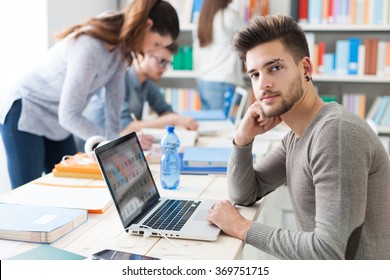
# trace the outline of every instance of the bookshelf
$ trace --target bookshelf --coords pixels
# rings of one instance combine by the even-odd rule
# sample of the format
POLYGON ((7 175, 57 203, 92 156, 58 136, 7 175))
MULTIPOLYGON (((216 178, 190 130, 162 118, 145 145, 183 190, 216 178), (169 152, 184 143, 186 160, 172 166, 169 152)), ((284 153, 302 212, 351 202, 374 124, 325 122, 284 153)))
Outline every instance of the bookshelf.
MULTIPOLYGON (((326 52, 335 53, 336 49, 336 42, 339 40, 347 40, 350 38, 360 38, 362 41, 369 38, 376 38, 380 41, 390 42, 390 0, 344 0, 340 1, 324 0, 308 1, 302 0, 290 0, 291 7, 295 7, 299 10, 294 12, 291 8, 289 15, 297 18, 305 32, 313 34, 315 43, 321 42, 325 42, 326 46, 326 52), (309 5, 314 2, 318 2, 322 4, 317 7, 315 13, 320 14, 318 10, 322 11, 323 5, 331 3, 342 2, 345 15, 343 19, 338 22, 334 19, 320 18, 318 23, 310 22, 309 16, 310 10, 309 5), (355 15, 359 14, 357 5, 366 5, 366 15, 364 21, 359 22, 358 16, 354 17, 350 15, 355 9, 355 15), (298 19, 300 16, 299 11, 301 2, 307 2, 307 11, 308 17, 307 21, 298 19), (378 8, 374 8, 378 3, 382 4, 380 11, 382 20, 374 22, 374 13, 378 13, 378 8)), ((341 103, 343 94, 358 93, 363 93, 366 97, 366 115, 374 102, 377 96, 390 95, 390 75, 367 75, 361 74, 357 75, 323 74, 315 73, 313 76, 314 83, 320 95, 335 95, 341 103)), ((159 85, 162 87, 177 87, 196 88, 196 72, 189 70, 169 70, 163 77, 159 85)), ((184 24, 178 41, 181 44, 192 44, 192 31, 195 26, 193 23, 184 24)), ((379 128, 379 133, 390 133, 390 128, 379 128)), ((250 80, 246 76, 246 87, 250 87, 250 80)), ((275 8, 269 7, 272 13, 279 13, 275 8)), ((284 2, 284 5, 286 0, 272 0, 272 2, 284 2)), ((286 10, 281 10, 280 14, 286 14, 286 10)), ((259 1, 271 3, 270 1, 259 1)), ((323 13, 321 16, 326 17, 323 13)))

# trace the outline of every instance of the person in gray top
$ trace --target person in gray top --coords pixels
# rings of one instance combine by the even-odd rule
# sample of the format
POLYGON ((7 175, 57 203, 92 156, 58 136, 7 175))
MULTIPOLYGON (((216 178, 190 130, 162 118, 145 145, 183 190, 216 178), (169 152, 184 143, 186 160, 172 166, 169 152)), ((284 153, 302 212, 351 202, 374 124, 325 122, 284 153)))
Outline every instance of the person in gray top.
MULTIPOLYGON (((132 66, 128 68, 125 78, 125 95, 123 104, 121 110, 121 134, 123 135, 133 131, 141 131, 142 128, 164 128, 168 125, 181 126, 189 130, 195 130, 199 127, 197 123, 192 117, 182 116, 174 112, 171 106, 165 100, 158 87, 155 82, 159 81, 161 77, 167 69, 172 60, 172 56, 178 51, 178 44, 175 42, 152 53, 148 53, 143 56, 138 55, 138 59, 133 62, 132 66), (159 117, 145 120, 142 119, 144 113, 143 111, 145 101, 152 109, 159 117)), ((105 125, 105 116, 104 112, 105 100, 105 87, 99 93, 93 96, 83 113, 85 117, 102 127, 105 125)), ((153 140, 143 133, 139 133, 138 137, 144 150, 150 150, 153 140)), ((77 138, 78 151, 84 151, 85 142, 77 138)))
POLYGON ((69 27, 57 36, 61 40, 50 49, 44 59, 15 85, 4 99, 0 109, 0 127, 6 152, 12 189, 22 185, 42 175, 42 172, 50 172, 56 163, 61 161, 62 156, 77 153, 72 134, 84 139, 98 134, 110 140, 119 136, 120 128, 119 123, 121 107, 124 95, 124 79, 126 66, 131 64, 135 55, 154 51, 173 42, 178 36, 180 28, 176 11, 168 2, 159 0, 134 0, 119 13, 108 13, 103 16, 90 19, 83 23, 69 27), (85 118, 82 113, 92 95, 103 86, 108 90, 105 107, 106 125, 102 128, 85 118))
POLYGON ((256 100, 248 109, 234 137, 233 148, 228 168, 228 186, 230 199, 218 203, 209 210, 208 219, 228 234, 238 238, 269 254, 282 259, 390 259, 390 166, 389 157, 378 137, 366 121, 335 103, 325 104, 318 95, 312 81, 313 65, 309 57, 308 45, 303 30, 290 17, 280 16, 256 17, 233 36, 232 46, 246 64, 247 72, 251 80, 256 100), (239 214, 233 204, 251 205, 283 184, 288 187, 298 227, 296 232, 247 220, 239 214), (252 163, 252 144, 255 136, 270 130, 283 121, 292 129, 276 148, 258 162, 252 163))

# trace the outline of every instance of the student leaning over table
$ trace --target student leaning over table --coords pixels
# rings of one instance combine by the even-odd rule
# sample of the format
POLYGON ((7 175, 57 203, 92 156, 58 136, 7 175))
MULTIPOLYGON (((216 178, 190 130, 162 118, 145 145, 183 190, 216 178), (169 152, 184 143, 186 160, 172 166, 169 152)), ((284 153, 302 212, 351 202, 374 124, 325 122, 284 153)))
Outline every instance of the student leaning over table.
POLYGON ((31 71, 20 80, 5 98, 0 111, 0 127, 6 152, 12 188, 15 188, 40 176, 44 172, 50 172, 54 165, 60 161, 63 155, 76 153, 76 148, 71 132, 84 140, 96 134, 112 139, 118 136, 120 111, 124 93, 124 77, 126 64, 131 64, 134 53, 147 53, 172 43, 179 34, 178 16, 175 10, 168 2, 159 0, 134 0, 119 13, 109 13, 104 16, 93 18, 83 23, 69 27, 59 35, 60 41, 49 50, 46 57, 31 71), (106 108, 106 125, 104 129, 91 122, 82 116, 82 112, 92 95, 103 86, 107 88, 106 108))
MULTIPOLYGON (((177 52, 178 46, 176 42, 173 43, 152 53, 148 53, 144 55, 139 55, 133 62, 132 66, 128 68, 125 78, 125 92, 124 101, 121 110, 121 134, 123 135, 133 131, 140 131, 144 128, 164 128, 168 125, 181 126, 189 130, 197 130, 198 124, 192 117, 182 116, 174 112, 171 106, 165 100, 155 82, 159 81, 161 77, 168 68, 169 64, 172 60, 172 56, 177 52), (150 120, 142 120, 143 112, 144 102, 148 103, 151 109, 160 116, 150 120)), ((103 128, 105 121, 104 107, 105 101, 105 89, 103 88, 99 93, 93 96, 82 114, 87 118, 103 128)), ((147 137, 143 134, 139 134, 140 142, 144 150, 149 150, 153 143, 153 138, 147 137)), ((78 146, 78 150, 83 151, 85 142, 76 137, 76 141, 78 146)))
POLYGON ((347 111, 337 103, 325 104, 318 95, 311 79, 313 69, 305 36, 302 30, 291 18, 282 16, 257 17, 233 36, 232 45, 246 65, 257 100, 248 109, 234 137, 233 150, 228 168, 228 185, 231 201, 244 205, 250 205, 285 183, 288 187, 299 230, 295 232, 244 219, 229 201, 218 202, 209 212, 208 219, 228 234, 238 238, 273 256, 284 259, 390 259, 390 165, 389 158, 378 137, 363 119, 347 111), (254 137, 271 129, 283 120, 291 129, 279 146, 260 162, 253 165, 251 149, 254 137))

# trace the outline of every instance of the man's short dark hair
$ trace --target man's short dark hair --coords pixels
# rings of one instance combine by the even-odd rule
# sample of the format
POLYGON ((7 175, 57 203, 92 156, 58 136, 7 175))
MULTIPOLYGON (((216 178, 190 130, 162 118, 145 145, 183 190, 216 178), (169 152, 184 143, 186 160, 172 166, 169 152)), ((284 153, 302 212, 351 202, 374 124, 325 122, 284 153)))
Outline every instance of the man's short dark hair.
POLYGON ((279 15, 269 15, 265 16, 254 17, 248 24, 235 33, 232 39, 232 49, 237 52, 241 60, 245 61, 247 52, 257 46, 271 41, 280 40, 284 47, 292 56, 296 63, 305 56, 310 57, 309 49, 304 31, 302 29, 291 17, 279 15))

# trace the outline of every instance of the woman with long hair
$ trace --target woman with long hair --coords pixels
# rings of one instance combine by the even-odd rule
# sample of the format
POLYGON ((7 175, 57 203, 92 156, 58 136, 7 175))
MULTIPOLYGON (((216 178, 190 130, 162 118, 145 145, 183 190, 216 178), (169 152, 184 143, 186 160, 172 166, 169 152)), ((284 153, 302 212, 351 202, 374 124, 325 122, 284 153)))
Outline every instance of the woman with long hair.
POLYGON ((194 53, 193 53, 195 69, 197 73, 197 88, 200 95, 202 110, 215 109, 228 111, 229 99, 233 94, 234 90, 237 85, 243 85, 243 76, 242 65, 237 56, 230 48, 230 41, 235 31, 239 29, 244 23, 239 14, 230 4, 233 0, 204 0, 197 24, 194 34, 194 53))
POLYGON ((100 135, 110 140, 119 136, 120 109, 124 98, 124 77, 126 68, 138 54, 147 53, 171 44, 178 36, 180 30, 176 11, 168 2, 160 0, 134 0, 119 13, 111 13, 90 19, 85 22, 69 27, 58 35, 59 41, 48 52, 45 58, 21 79, 4 98, 0 111, 0 128, 6 152, 12 189, 41 176, 43 172, 50 172, 55 164, 61 161, 62 156, 77 153, 72 133, 85 140, 94 135, 100 135), (106 88, 106 102, 105 106, 106 126, 102 128, 85 118, 82 113, 92 95, 102 87, 106 88))

